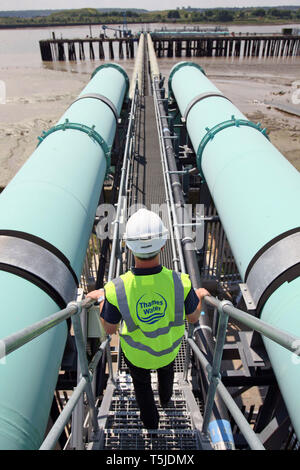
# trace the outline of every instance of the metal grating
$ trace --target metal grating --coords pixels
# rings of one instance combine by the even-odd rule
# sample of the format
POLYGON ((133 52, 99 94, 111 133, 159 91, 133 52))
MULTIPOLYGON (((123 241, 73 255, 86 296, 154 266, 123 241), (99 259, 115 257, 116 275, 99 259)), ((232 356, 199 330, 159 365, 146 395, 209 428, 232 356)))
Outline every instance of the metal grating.
POLYGON ((195 431, 184 431, 186 430, 178 431, 179 430, 157 431, 152 433, 148 431, 131 430, 117 429, 113 430, 107 429, 105 432, 105 449, 126 450, 196 450, 197 434, 195 431))
POLYGON ((178 387, 177 380, 178 376, 175 375, 173 395, 167 407, 162 408, 159 403, 159 398, 157 390, 157 385, 156 374, 153 372, 151 377, 155 400, 160 417, 159 425, 159 429, 151 431, 144 429, 139 417, 139 409, 136 401, 131 376, 124 371, 117 376, 116 383, 116 388, 111 403, 104 432, 104 449, 149 450, 155 449, 159 450, 194 450, 198 448, 197 434, 193 427, 183 391, 178 387))

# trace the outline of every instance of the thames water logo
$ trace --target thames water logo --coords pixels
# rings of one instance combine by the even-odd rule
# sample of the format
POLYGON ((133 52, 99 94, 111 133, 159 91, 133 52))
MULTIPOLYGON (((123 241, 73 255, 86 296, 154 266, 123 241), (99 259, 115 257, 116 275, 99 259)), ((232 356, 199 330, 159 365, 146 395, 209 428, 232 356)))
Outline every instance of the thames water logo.
POLYGON ((165 316, 167 306, 167 302, 161 294, 154 292, 149 293, 151 294, 143 294, 139 299, 136 305, 136 313, 138 318, 141 322, 149 324, 153 324, 165 316))

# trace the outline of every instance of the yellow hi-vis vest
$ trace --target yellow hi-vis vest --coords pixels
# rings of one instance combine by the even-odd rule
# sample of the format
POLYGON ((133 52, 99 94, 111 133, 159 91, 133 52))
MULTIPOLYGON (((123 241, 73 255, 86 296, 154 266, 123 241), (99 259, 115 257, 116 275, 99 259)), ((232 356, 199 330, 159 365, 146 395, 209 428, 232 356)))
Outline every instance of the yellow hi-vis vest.
POLYGON ((107 300, 121 312, 123 322, 120 337, 121 347, 127 359, 136 366, 148 369, 156 369, 167 365, 173 361, 178 353, 185 329, 184 321, 185 317, 184 301, 191 288, 191 282, 187 274, 181 274, 163 267, 160 273, 136 276, 130 271, 106 284, 105 293, 107 300))

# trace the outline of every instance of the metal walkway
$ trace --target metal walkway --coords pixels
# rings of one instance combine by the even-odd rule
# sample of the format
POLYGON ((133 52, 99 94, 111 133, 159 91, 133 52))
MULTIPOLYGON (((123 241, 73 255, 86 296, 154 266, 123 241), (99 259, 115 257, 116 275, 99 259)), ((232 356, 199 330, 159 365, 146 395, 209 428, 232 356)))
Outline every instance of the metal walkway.
MULTIPOLYGON (((173 394, 168 407, 162 408, 159 403, 156 371, 151 373, 152 386, 156 403, 160 418, 158 430, 149 431, 144 428, 139 416, 139 409, 135 399, 135 395, 131 378, 123 357, 123 353, 119 352, 119 366, 115 381, 110 384, 113 390, 110 405, 105 399, 100 407, 98 415, 103 431, 100 448, 107 450, 195 450, 205 448, 210 448, 207 438, 201 435, 200 427, 202 419, 198 406, 191 390, 191 385, 183 381, 184 367, 186 352, 186 341, 184 340, 175 361, 174 369, 175 373, 173 394)), ((129 203, 136 204, 143 204, 150 210, 153 205, 159 206, 166 202, 166 197, 159 141, 153 96, 140 96, 140 105, 137 110, 136 129, 137 138, 135 154, 132 162, 131 181, 131 197, 129 203)), ((170 240, 168 240, 161 257, 162 264, 168 268, 172 268, 172 253, 170 240)), ((167 219, 165 223, 170 230, 167 219)))
POLYGON ((190 386, 183 378, 184 365, 186 353, 186 341, 183 341, 181 348, 175 362, 175 373, 173 395, 167 407, 162 408, 159 403, 156 372, 152 371, 151 379, 154 396, 160 418, 158 430, 146 430, 139 418, 139 410, 136 400, 131 378, 121 352, 119 369, 113 385, 113 392, 111 401, 108 409, 105 400, 99 409, 98 419, 102 419, 103 435, 99 449, 107 450, 198 450, 211 448, 207 438, 201 433, 202 417, 197 403, 190 386))

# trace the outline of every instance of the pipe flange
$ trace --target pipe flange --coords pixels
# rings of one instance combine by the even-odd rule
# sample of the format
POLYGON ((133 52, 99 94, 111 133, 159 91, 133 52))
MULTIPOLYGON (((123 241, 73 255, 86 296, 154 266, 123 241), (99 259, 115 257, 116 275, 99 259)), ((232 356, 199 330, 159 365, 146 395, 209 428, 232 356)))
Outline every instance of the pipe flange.
POLYGON ((182 117, 182 122, 186 122, 187 118, 189 113, 193 107, 195 105, 200 101, 207 98, 212 97, 216 97, 223 98, 231 102, 231 100, 221 93, 219 92, 205 92, 207 93, 203 93, 193 98, 187 106, 183 116, 182 117))
POLYGON ((236 119, 233 115, 230 120, 224 121, 216 125, 212 129, 206 128, 207 133, 202 139, 198 147, 197 154, 196 153, 197 164, 201 177, 205 180, 202 170, 202 157, 204 149, 210 140, 212 140, 217 133, 223 130, 233 126, 237 127, 244 126, 252 127, 260 132, 268 139, 269 139, 266 133, 267 131, 266 129, 261 127, 260 123, 255 124, 254 122, 248 120, 240 119, 236 119))
POLYGON ((88 98, 95 99, 96 99, 106 104, 110 109, 113 113, 117 123, 119 123, 119 117, 118 112, 112 101, 103 95, 96 93, 91 93, 83 95, 82 95, 73 101, 69 107, 71 106, 76 102, 80 100, 88 98))
POLYGON ((42 136, 37 137, 39 141, 38 146, 45 140, 45 138, 49 135, 57 131, 64 131, 69 129, 77 130, 85 133, 99 144, 105 155, 107 162, 107 168, 111 167, 110 166, 110 159, 111 149, 104 140, 99 133, 95 130, 95 126, 90 127, 83 124, 77 123, 73 123, 66 119, 64 123, 54 126, 47 131, 44 131, 42 136))

